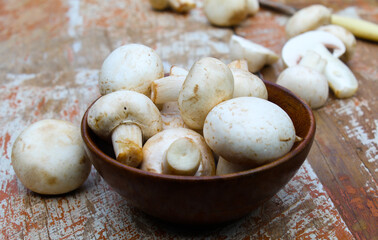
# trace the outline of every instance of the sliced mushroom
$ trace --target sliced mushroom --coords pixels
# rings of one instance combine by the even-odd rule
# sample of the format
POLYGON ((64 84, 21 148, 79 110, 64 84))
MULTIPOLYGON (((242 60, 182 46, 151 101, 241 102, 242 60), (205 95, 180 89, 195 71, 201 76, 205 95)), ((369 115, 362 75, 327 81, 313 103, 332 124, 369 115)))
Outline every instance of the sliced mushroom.
POLYGON ((143 147, 143 152, 144 160, 141 166, 141 169, 147 171, 156 173, 182 175, 202 176, 215 175, 215 164, 212 153, 201 135, 192 130, 184 128, 171 128, 163 131, 155 135, 148 140, 143 147))
POLYGON ((339 58, 346 62, 350 60, 353 56, 355 51, 356 45, 356 39, 354 35, 349 31, 343 27, 338 25, 325 25, 327 26, 322 26, 317 29, 317 30, 324 31, 330 33, 334 35, 342 41, 346 48, 346 49, 345 53, 339 58))
POLYGON ((329 89, 328 83, 326 77, 322 74, 324 70, 327 62, 323 59, 316 53, 312 51, 308 51, 299 64, 286 69, 278 76, 277 83, 278 84, 287 88, 293 92, 300 97, 309 104, 311 108, 315 109, 320 107, 324 105, 328 99, 329 89))
POLYGON ((280 157, 289 152, 296 138, 294 125, 287 113, 274 103, 260 98, 250 97, 239 97, 222 102, 213 108, 209 113, 206 118, 203 130, 204 137, 209 147, 218 155, 233 163, 248 165, 261 165, 272 161, 280 157))
POLYGON ((69 192, 81 186, 87 178, 91 170, 91 164, 85 153, 83 146, 83 142, 80 133, 80 129, 72 123, 66 121, 50 119, 46 119, 34 123, 27 127, 18 137, 13 145, 12 152, 12 166, 18 178, 26 188, 37 193, 44 194, 61 194, 69 192))
POLYGON ((346 49, 342 41, 335 36, 330 33, 323 31, 310 31, 305 33, 304 33, 292 38, 285 43, 282 50, 282 59, 285 64, 289 67, 293 66, 299 63, 308 50, 313 50, 315 45, 320 44, 331 50, 333 56, 337 58, 344 54, 346 49))
POLYGON ((250 72, 257 72, 260 70, 266 65, 275 63, 279 59, 278 55, 269 49, 263 46, 246 39, 239 36, 233 35, 230 40, 230 51, 231 59, 236 60, 241 59, 245 59, 248 63, 248 67, 250 72))
POLYGON ((88 117, 88 124, 95 134, 104 139, 111 138, 117 161, 132 167, 137 167, 143 161, 142 148, 142 142, 162 130, 162 122, 159 110, 149 98, 142 94, 133 91, 121 90, 103 96, 96 101, 89 110, 88 117))
POLYGON ((194 63, 188 74, 179 94, 178 101, 181 114, 186 125, 193 129, 199 130, 203 128, 203 124, 208 113, 214 106, 232 97, 234 89, 234 79, 231 70, 222 62, 215 58, 207 57, 201 59, 194 63))
POLYGON ((100 93, 103 95, 119 90, 131 90, 150 96, 151 81, 161 78, 164 76, 164 71, 162 62, 159 56, 155 52, 154 50, 146 46, 139 44, 127 44, 116 49, 110 53, 103 63, 100 74, 99 83, 100 93))
POLYGON ((296 12, 288 21, 285 28, 286 34, 289 38, 291 38, 297 35, 304 33, 308 31, 314 30, 320 26, 330 24, 332 11, 328 8, 320 4, 316 4, 302 9, 296 12))
POLYGON ((204 12, 210 23, 217 26, 226 27, 232 26, 236 25, 240 23, 246 18, 248 14, 247 1, 245 0, 231 0, 233 1, 225 0, 205 0, 203 8, 204 12))
POLYGON ((319 44, 314 46, 313 51, 319 54, 323 58, 327 61, 326 67, 325 68, 324 73, 327 79, 329 85, 332 90, 337 98, 347 98, 353 96, 356 92, 358 88, 358 82, 352 71, 339 59, 333 56, 324 45, 319 44))

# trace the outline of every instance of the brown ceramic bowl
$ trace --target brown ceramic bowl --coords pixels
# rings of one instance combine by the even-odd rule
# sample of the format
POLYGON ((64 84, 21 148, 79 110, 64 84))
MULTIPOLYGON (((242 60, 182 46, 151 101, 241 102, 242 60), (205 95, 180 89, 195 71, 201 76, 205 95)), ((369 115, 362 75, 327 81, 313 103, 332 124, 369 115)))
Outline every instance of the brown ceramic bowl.
POLYGON ((304 161, 311 147, 315 132, 315 120, 311 110, 304 102, 289 91, 273 83, 265 82, 268 90, 269 100, 277 104, 286 111, 294 123, 297 135, 304 139, 300 142, 295 143, 290 152, 275 161, 251 170, 220 176, 198 177, 163 175, 151 173, 123 165, 116 161, 112 152, 112 147, 95 136, 87 124, 88 110, 84 115, 81 127, 82 135, 87 153, 92 163, 99 173, 114 190, 123 196, 129 203, 147 213, 160 219, 176 223, 200 225, 207 224, 215 224, 237 219, 247 214, 273 196, 292 178, 304 161))

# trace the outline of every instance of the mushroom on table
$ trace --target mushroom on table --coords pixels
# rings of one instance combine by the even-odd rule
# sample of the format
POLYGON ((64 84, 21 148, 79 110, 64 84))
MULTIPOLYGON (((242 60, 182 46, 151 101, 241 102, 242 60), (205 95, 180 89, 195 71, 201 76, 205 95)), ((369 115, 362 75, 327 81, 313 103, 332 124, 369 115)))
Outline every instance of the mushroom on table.
POLYGON ((156 79, 162 78, 164 75, 164 71, 162 62, 160 58, 153 49, 141 44, 127 44, 117 48, 107 56, 102 65, 99 80, 99 85, 100 93, 103 95, 119 90, 131 90, 150 96, 151 86, 151 82, 156 79))
POLYGON ((201 176, 215 175, 215 164, 212 151, 207 145, 203 137, 195 131, 185 128, 170 128, 162 131, 153 136, 144 144, 143 149, 144 160, 141 166, 141 169, 147 171, 156 173, 182 175, 201 176))
POLYGON ((95 134, 104 139, 111 139, 117 160, 129 166, 135 167, 139 166, 143 159, 142 150, 142 142, 162 130, 162 122, 160 112, 153 102, 146 96, 137 92, 125 90, 115 91, 99 98, 92 106, 89 110, 88 117, 88 124, 95 134))
POLYGON ((45 119, 34 123, 27 127, 18 137, 13 145, 11 158, 13 168, 17 176, 25 187, 37 193, 44 194, 61 194, 69 192, 76 189, 82 185, 87 178, 91 170, 91 164, 85 153, 79 127, 76 126, 70 122, 52 119, 45 119))

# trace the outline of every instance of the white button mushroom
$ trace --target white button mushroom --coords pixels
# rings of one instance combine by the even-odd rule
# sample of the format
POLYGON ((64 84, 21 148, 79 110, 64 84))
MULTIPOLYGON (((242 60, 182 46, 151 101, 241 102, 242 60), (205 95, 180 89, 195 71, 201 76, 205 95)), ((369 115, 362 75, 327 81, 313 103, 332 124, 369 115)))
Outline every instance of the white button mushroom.
POLYGON ((346 29, 345 28, 338 25, 335 25, 331 24, 333 25, 328 25, 319 27, 317 30, 322 31, 324 31, 332 34, 338 38, 342 41, 346 48, 346 49, 345 53, 339 58, 346 62, 353 58, 356 46, 356 39, 354 35, 346 29))
POLYGON ((178 97, 179 108, 183 119, 185 123, 190 128, 199 130, 203 128, 203 124, 208 113, 214 106, 232 97, 234 89, 234 82, 231 70, 222 62, 215 58, 207 57, 201 59, 194 63, 187 76, 178 97))
POLYGON ((120 162, 133 167, 139 166, 143 159, 142 150, 142 142, 162 130, 162 122, 159 110, 149 98, 142 94, 132 91, 122 90, 107 94, 99 98, 90 108, 88 114, 88 124, 95 134, 104 139, 111 138, 116 158, 120 162))
POLYGON ((215 164, 212 152, 201 135, 192 130, 184 128, 172 128, 160 132, 149 139, 143 147, 143 151, 144 161, 142 162, 141 169, 147 171, 157 173, 182 175, 206 176, 215 174, 215 164))
POLYGON ((242 22, 246 18, 248 14, 247 1, 245 0, 205 0, 203 8, 204 8, 204 12, 211 24, 218 26, 227 27, 236 25, 242 22))
POLYGON ((209 146, 215 153, 231 162, 247 165, 259 165, 264 164, 284 155, 289 152, 293 145, 296 137, 294 126, 290 118, 285 111, 275 104, 264 99, 252 97, 240 97, 225 101, 214 107, 207 115, 203 130, 204 138, 209 146))
POLYGON ((290 67, 298 64, 303 57, 307 52, 309 50, 313 50, 315 45, 320 44, 328 48, 332 51, 332 55, 337 58, 341 56, 345 53, 346 48, 342 41, 335 36, 330 33, 323 31, 311 31, 304 33, 292 38, 286 42, 282 49, 282 59, 286 66, 290 67))
POLYGON ((277 83, 278 84, 287 88, 293 92, 300 97, 310 105, 310 107, 314 109, 323 106, 327 101, 329 92, 329 88, 327 80, 322 73, 324 70, 326 63, 327 62, 323 59, 316 53, 312 51, 308 51, 299 64, 286 69, 278 76, 277 83))
POLYGON ((260 7, 259 5, 259 1, 257 0, 247 0, 247 6, 248 14, 251 15, 255 15, 258 11, 260 7))
POLYGON ((91 164, 84 151, 82 138, 78 127, 69 122, 60 120, 46 119, 34 123, 29 126, 19 135, 14 144, 12 150, 12 166, 17 176, 24 186, 32 191, 42 194, 61 194, 72 191, 82 185, 89 175, 91 168, 91 164))
POLYGON ((330 24, 332 11, 326 7, 322 5, 316 4, 302 9, 296 12, 288 21, 286 25, 285 32, 286 30, 286 35, 290 38, 308 31, 314 30, 320 26, 330 24))
POLYGON ((230 55, 232 60, 245 59, 248 63, 248 67, 250 72, 257 72, 263 68, 266 65, 272 64, 278 61, 279 56, 269 49, 261 45, 255 43, 251 41, 236 35, 233 35, 230 40, 230 55))
POLYGON ((150 92, 151 82, 156 79, 162 78, 164 75, 164 71, 162 62, 160 58, 152 48, 139 44, 127 44, 116 49, 110 53, 103 63, 100 74, 99 81, 99 85, 100 93, 103 95, 119 90, 131 90, 150 96, 150 92))
POLYGON ((233 74, 234 80, 234 87, 233 98, 247 96, 256 97, 266 99, 268 98, 268 93, 266 87, 264 83, 260 78, 248 71, 241 69, 234 68, 230 68, 233 74))

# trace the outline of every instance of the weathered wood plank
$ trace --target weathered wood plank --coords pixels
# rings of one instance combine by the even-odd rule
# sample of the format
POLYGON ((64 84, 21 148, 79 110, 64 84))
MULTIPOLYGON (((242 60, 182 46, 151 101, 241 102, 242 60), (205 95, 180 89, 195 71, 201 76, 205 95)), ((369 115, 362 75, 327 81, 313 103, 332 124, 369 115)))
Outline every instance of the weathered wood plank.
MULTIPOLYGON (((358 40, 355 55, 347 64, 357 77, 360 86, 356 95, 348 99, 336 99, 332 93, 326 105, 321 109, 314 111, 317 122, 317 130, 314 147, 309 155, 309 161, 349 227, 356 238, 365 239, 378 239, 378 209, 377 160, 378 156, 377 121, 378 117, 377 98, 378 87, 377 83, 378 75, 377 67, 378 61, 378 47, 376 43, 358 40)), ((286 40, 284 27, 288 17, 279 13, 262 11, 235 30, 237 33, 266 46, 279 53, 286 40), (269 41, 261 41, 271 36, 275 36, 269 41)), ((343 11, 353 15, 357 15, 378 24, 378 13, 372 9, 378 8, 378 3, 373 1, 335 1, 322 2, 336 11, 343 11)), ((284 65, 280 62, 272 66, 266 67, 262 72, 265 78, 275 82, 284 65)), ((320 1, 294 1, 286 1, 293 6, 301 8, 320 1)))
MULTIPOLYGON (((368 43, 359 44, 355 58, 349 63, 352 69, 359 74, 365 86, 354 99, 340 101, 332 98, 324 109, 315 113, 320 124, 314 148, 309 157, 310 166, 307 161, 291 182, 273 198, 248 216, 228 225, 205 231, 194 232, 163 223, 144 214, 131 206, 121 197, 110 189, 94 169, 86 182, 80 189, 68 194, 52 197, 41 196, 25 189, 15 176, 10 161, 11 147, 18 134, 30 123, 46 118, 58 118, 80 124, 81 117, 87 107, 98 95, 97 80, 102 61, 111 50, 125 43, 138 42, 154 47, 163 60, 166 72, 172 64, 189 68, 195 60, 205 56, 214 56, 228 62, 228 41, 234 30, 223 28, 215 28, 209 25, 201 9, 202 3, 198 0, 198 8, 187 15, 180 15, 170 12, 153 12, 147 1, 107 1, 93 0, 69 1, 26 0, 0 2, 0 154, 0 238, 9 239, 110 239, 169 239, 181 237, 191 238, 229 239, 242 238, 277 239, 309 238, 328 239, 350 239, 376 236, 374 225, 377 190, 375 167, 377 126, 375 88, 377 59, 366 57, 368 52, 377 51, 376 45, 368 43), (341 158, 338 151, 346 148, 348 154, 341 158), (327 145, 327 140, 336 145, 327 145), (340 143, 338 136, 344 136, 340 143), (347 178, 340 178, 342 172, 347 178), (345 168, 338 169, 341 163, 345 168)), ((260 11, 257 16, 247 19, 235 32, 266 46, 279 53, 285 41, 283 27, 287 18, 275 13, 260 11)), ((279 63, 263 69, 264 77, 272 81, 284 67, 279 63)), ((355 3, 370 20, 377 19, 376 14, 368 7, 372 4, 362 0, 355 3)), ((302 1, 295 1, 297 7, 306 4, 302 1)))

